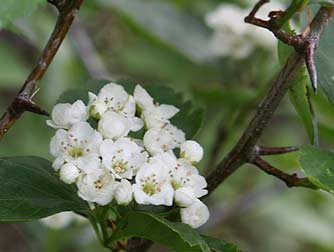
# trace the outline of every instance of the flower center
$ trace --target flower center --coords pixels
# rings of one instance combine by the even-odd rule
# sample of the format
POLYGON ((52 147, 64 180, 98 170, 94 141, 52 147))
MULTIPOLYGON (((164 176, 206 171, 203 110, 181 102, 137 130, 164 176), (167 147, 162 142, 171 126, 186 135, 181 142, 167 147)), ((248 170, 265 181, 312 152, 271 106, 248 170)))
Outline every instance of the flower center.
POLYGON ((157 193, 161 192, 161 185, 155 180, 156 174, 151 175, 153 176, 146 177, 146 178, 141 180, 142 184, 142 189, 147 195, 151 196, 157 193))
POLYGON ((78 147, 73 147, 70 152, 70 154, 74 159, 75 157, 75 159, 84 155, 84 150, 82 148, 78 147))
POLYGON ((101 181, 99 180, 98 180, 94 182, 95 188, 98 189, 102 189, 103 185, 101 181))
POLYGON ((128 161, 125 161, 122 160, 118 161, 114 163, 113 164, 112 166, 114 170, 117 174, 121 174, 127 171, 128 169, 127 164, 128 166, 128 161))

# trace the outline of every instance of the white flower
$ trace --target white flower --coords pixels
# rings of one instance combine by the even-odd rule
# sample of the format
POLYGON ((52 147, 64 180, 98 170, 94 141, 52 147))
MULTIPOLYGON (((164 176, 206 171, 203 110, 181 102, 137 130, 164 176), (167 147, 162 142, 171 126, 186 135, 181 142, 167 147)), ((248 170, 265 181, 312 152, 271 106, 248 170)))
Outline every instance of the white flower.
POLYGON ((74 123, 86 121, 88 117, 88 113, 87 108, 81 100, 79 100, 72 104, 67 103, 55 105, 53 109, 51 114, 52 120, 47 120, 46 122, 50 127, 57 128, 62 128, 67 129, 71 127, 74 123))
MULTIPOLYGON (((213 29, 214 33, 209 46, 213 56, 231 56, 237 59, 242 59, 248 57, 257 46, 270 50, 276 50, 277 40, 270 32, 260 28, 251 26, 245 23, 244 19, 249 13, 251 9, 244 9, 232 4, 221 4, 213 11, 207 14, 206 19, 207 25, 213 29)), ((261 7, 256 16, 263 19, 268 19, 267 16, 270 11, 279 10, 283 10, 284 6, 277 2, 272 2, 261 7)))
POLYGON ((133 185, 134 197, 138 204, 143 204, 162 205, 171 206, 173 202, 173 188, 169 182, 169 178, 167 170, 162 161, 156 158, 152 158, 149 162, 142 167, 138 172, 135 179, 136 184, 133 185))
POLYGON ((95 102, 104 103, 107 107, 108 110, 111 110, 115 112, 119 112, 123 110, 124 107, 128 101, 129 97, 128 93, 125 91, 123 87, 117 84, 113 83, 108 83, 110 84, 107 84, 102 88, 97 96, 92 93, 89 93, 90 100, 90 104, 94 105, 95 102))
POLYGON ((208 209, 206 205, 199 200, 196 200, 193 204, 188 207, 184 208, 181 208, 180 213, 182 222, 189 225, 193 228, 197 228, 201 226, 206 223, 209 218, 210 214, 208 209))
POLYGON ((65 163, 60 169, 60 179, 65 182, 65 183, 70 184, 74 183, 77 179, 79 177, 80 173, 79 169, 74 165, 70 163, 65 163))
POLYGON ((172 152, 167 152, 169 153, 160 154, 156 156, 165 162, 164 163, 168 164, 168 171, 170 178, 170 182, 172 186, 175 191, 175 202, 180 206, 186 206, 192 203, 191 198, 194 202, 197 198, 199 198, 207 194, 208 192, 205 188, 207 187, 207 183, 204 177, 199 174, 197 168, 191 165, 191 163, 184 159, 177 159, 172 152), (188 189, 181 189, 186 188, 188 189))
POLYGON ((190 162, 194 162, 196 163, 200 161, 202 159, 204 151, 203 150, 202 146, 198 143, 196 141, 188 140, 181 144, 180 151, 180 153, 181 157, 186 159, 190 161, 190 162))
POLYGON ((131 183, 127 180, 126 179, 122 179, 121 182, 118 182, 116 187, 114 191, 114 196, 116 200, 117 203, 121 205, 125 205, 129 204, 132 200, 133 196, 133 192, 131 183))
POLYGON ((98 168, 100 166, 99 151, 99 147, 102 140, 102 136, 97 132, 86 122, 78 122, 71 127, 68 132, 62 129, 58 129, 54 137, 52 137, 50 144, 50 153, 56 158, 53 164, 53 169, 58 170, 65 163, 70 163, 74 165, 86 173, 98 168))
POLYGON ((143 139, 144 141, 144 145, 148 152, 153 155, 167 151, 179 147, 185 140, 185 133, 181 130, 174 126, 170 124, 166 124, 163 128, 152 128, 148 130, 145 134, 143 139))
POLYGON ((106 138, 117 139, 122 137, 127 136, 131 128, 130 122, 123 115, 116 113, 112 111, 107 111, 109 112, 104 113, 98 124, 98 131, 106 138))
POLYGON ((128 138, 121 138, 114 142, 110 139, 104 140, 100 147, 100 153, 102 157, 102 162, 104 167, 113 173, 117 179, 124 178, 131 179, 136 173, 145 163, 147 161, 148 155, 144 150, 144 149, 128 138))
POLYGON ((163 127, 166 123, 170 123, 168 119, 172 118, 175 114, 179 112, 179 109, 172 105, 160 104, 154 104, 153 99, 147 92, 146 90, 139 85, 137 85, 134 92, 134 98, 139 107, 142 109, 142 117, 144 120, 147 128, 159 128, 163 127))
POLYGON ((80 176, 80 177, 77 183, 79 197, 87 201, 92 202, 98 203, 100 205, 106 205, 112 201, 115 187, 116 183, 114 177, 109 172, 102 169, 97 169, 94 173, 87 175, 80 176))

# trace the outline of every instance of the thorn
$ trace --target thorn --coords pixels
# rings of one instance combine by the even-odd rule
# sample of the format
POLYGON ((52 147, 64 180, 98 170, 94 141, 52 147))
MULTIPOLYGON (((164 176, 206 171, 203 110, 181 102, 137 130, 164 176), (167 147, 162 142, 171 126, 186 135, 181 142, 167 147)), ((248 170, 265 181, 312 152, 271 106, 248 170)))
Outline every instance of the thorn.
POLYGON ((23 111, 28 111, 33 113, 42 115, 46 116, 50 116, 50 114, 45 110, 36 105, 33 101, 23 99, 19 97, 17 98, 16 98, 14 102, 14 108, 15 106, 16 110, 23 111))
POLYGON ((311 81, 314 92, 317 93, 317 74, 314 57, 315 57, 315 45, 311 43, 308 41, 306 41, 305 48, 305 61, 306 65, 311 81))
POLYGON ((288 153, 292 152, 300 150, 299 149, 299 148, 295 146, 279 147, 268 147, 260 146, 256 145, 255 147, 255 151, 257 155, 261 156, 270 155, 276 155, 288 153))

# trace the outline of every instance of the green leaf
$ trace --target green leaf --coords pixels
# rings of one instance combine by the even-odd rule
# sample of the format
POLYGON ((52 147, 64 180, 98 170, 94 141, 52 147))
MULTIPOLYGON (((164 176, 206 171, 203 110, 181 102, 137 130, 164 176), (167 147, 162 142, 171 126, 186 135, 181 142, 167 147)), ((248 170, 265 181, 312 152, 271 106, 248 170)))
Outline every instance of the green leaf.
POLYGON ((229 243, 223 240, 216 238, 203 235, 202 234, 202 238, 206 241, 210 248, 212 252, 240 252, 240 251, 237 246, 231 243, 229 243))
POLYGON ((38 157, 27 156, 25 157, 4 157, 0 158, 0 182, 1 186, 0 195, 0 221, 27 221, 46 217, 64 211, 83 211, 88 210, 86 203, 78 197, 74 188, 64 183, 55 175, 53 170, 49 161, 38 157))
POLYGON ((209 51, 207 46, 210 36, 210 32, 207 27, 203 24, 201 20, 186 13, 172 4, 162 0, 98 0, 102 5, 113 8, 122 18, 136 29, 147 35, 149 37, 181 53, 190 59, 195 62, 204 62, 209 56, 209 51))
MULTIPOLYGON (((318 142, 318 134, 316 120, 315 116, 313 112, 311 101, 309 96, 308 83, 308 75, 305 65, 295 74, 295 77, 290 81, 292 82, 291 87, 288 92, 290 100, 294 107, 304 126, 306 130, 311 143, 315 143, 318 142)), ((292 47, 287 45, 280 41, 279 40, 278 46, 279 60, 281 65, 284 65, 288 58, 294 51, 292 47)), ((286 25, 286 29, 292 33, 295 33, 286 25)))
POLYGON ((134 236, 148 239, 171 248, 178 252, 211 252, 207 244, 198 232, 197 232, 188 225, 180 223, 174 223, 149 213, 141 212, 129 212, 122 220, 123 224, 117 229, 113 235, 113 242, 134 236))
POLYGON ((73 90, 68 90, 66 91, 58 98, 57 103, 73 103, 78 100, 82 100, 83 102, 87 104, 88 102, 88 90, 84 89, 71 89, 73 90))
POLYGON ((334 103, 334 57, 331 56, 334 54, 334 49, 333 30, 331 29, 334 25, 334 20, 332 19, 321 37, 319 45, 316 51, 316 65, 319 83, 320 86, 323 90, 333 105, 334 103))
POLYGON ((0 6, 0 27, 3 27, 18 18, 24 16, 29 15, 41 4, 45 4, 48 2, 45 0, 2 0, 0 6))
POLYGON ((329 192, 334 193, 334 153, 330 151, 325 150, 312 146, 306 145, 301 150, 300 159, 300 163, 302 168, 305 173, 313 183, 322 189, 329 192))

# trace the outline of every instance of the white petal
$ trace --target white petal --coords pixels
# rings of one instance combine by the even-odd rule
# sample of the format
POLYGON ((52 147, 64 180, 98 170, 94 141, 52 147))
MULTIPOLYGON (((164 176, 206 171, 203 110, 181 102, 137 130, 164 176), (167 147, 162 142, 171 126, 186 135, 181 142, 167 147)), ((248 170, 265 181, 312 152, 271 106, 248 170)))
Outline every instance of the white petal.
POLYGON ((131 117, 127 119, 129 120, 131 127, 131 131, 136 132, 142 129, 144 125, 144 121, 141 119, 137 117, 131 117))
POLYGON ((172 105, 169 105, 163 104, 159 106, 160 113, 163 118, 168 119, 172 118, 175 114, 179 112, 179 109, 172 105))
POLYGON ((138 106, 143 110, 152 109, 150 108, 154 107, 153 100, 153 98, 148 94, 146 90, 139 85, 138 84, 135 88, 134 93, 134 98, 138 106))
POLYGON ((174 197, 175 201, 176 204, 181 207, 187 207, 191 205, 195 202, 197 198, 196 197, 193 189, 189 187, 181 187, 175 191, 174 197))

